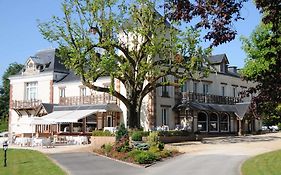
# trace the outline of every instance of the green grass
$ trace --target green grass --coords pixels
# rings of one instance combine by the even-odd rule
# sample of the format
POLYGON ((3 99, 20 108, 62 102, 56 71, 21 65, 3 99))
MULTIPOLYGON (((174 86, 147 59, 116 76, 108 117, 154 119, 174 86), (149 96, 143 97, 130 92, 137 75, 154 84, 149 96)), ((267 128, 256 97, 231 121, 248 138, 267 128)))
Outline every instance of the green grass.
POLYGON ((55 164, 46 156, 44 154, 37 151, 20 149, 8 149, 7 154, 7 167, 3 167, 4 153, 3 149, 1 147, 0 154, 0 162, 1 160, 0 167, 0 174, 3 175, 64 175, 68 174, 66 173, 59 167, 55 164))
POLYGON ((280 175, 281 173, 281 150, 277 151, 267 153, 260 155, 257 156, 247 160, 242 166, 242 171, 243 175, 280 175))

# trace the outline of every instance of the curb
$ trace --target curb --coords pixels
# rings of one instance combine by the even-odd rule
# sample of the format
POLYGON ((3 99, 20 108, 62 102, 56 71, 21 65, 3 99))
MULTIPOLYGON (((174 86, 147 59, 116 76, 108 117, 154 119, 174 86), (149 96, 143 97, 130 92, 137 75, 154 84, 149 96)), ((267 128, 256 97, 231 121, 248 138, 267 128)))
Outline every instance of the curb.
POLYGON ((151 166, 150 164, 146 166, 144 166, 136 164, 123 161, 109 157, 108 157, 104 155, 99 154, 95 152, 90 152, 90 153, 95 155, 98 156, 109 159, 110 160, 116 161, 121 163, 129 165, 134 167, 141 168, 145 168, 151 166))

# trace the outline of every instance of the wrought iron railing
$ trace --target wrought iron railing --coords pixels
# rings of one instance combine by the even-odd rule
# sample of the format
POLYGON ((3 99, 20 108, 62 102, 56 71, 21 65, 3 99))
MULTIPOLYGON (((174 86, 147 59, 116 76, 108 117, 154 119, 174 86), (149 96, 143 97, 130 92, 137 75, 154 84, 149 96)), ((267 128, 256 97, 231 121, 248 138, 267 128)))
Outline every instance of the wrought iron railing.
POLYGON ((209 94, 204 94, 189 92, 183 92, 181 93, 176 95, 177 99, 182 101, 186 101, 202 103, 206 103, 221 104, 229 104, 231 105, 242 101, 240 97, 237 97, 221 96, 209 94))

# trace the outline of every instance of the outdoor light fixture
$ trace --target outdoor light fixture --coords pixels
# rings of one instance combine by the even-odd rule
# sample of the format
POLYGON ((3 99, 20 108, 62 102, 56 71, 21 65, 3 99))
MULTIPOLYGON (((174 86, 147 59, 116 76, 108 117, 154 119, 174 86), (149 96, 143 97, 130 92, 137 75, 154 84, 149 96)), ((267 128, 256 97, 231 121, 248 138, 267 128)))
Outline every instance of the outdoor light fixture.
POLYGON ((7 154, 8 144, 6 140, 3 144, 4 156, 4 167, 8 166, 7 165, 7 154))

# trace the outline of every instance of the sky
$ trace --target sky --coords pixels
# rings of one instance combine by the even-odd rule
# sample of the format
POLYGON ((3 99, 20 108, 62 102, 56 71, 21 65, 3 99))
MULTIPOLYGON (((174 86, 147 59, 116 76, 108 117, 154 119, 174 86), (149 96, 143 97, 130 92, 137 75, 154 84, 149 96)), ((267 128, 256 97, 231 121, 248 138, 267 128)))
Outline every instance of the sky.
MULTIPOLYGON (((49 42, 43 38, 38 29, 37 24, 38 24, 37 20, 44 21, 48 21, 52 15, 61 15, 62 13, 60 1, 56 0, 0 0, 0 72, 0 78, 3 74, 10 64, 15 62, 24 64, 28 57, 34 55, 39 50, 55 47, 55 44, 49 42)), ((244 52, 241 48, 242 45, 240 39, 239 39, 241 35, 245 36, 249 36, 250 34, 260 22, 260 15, 251 0, 248 1, 242 11, 242 15, 245 19, 244 21, 240 21, 234 24, 234 26, 238 32, 236 39, 226 44, 221 45, 214 49, 213 54, 219 54, 226 53, 230 63, 230 65, 234 65, 242 68, 246 57, 244 52)))

